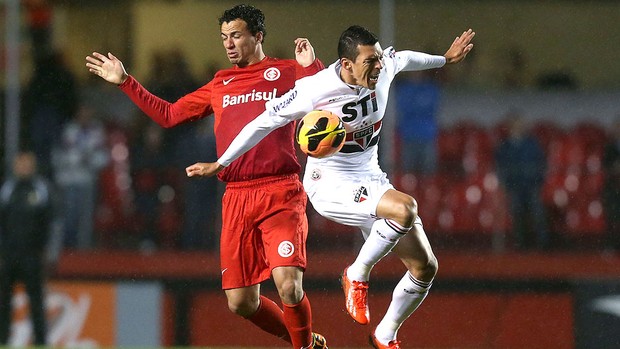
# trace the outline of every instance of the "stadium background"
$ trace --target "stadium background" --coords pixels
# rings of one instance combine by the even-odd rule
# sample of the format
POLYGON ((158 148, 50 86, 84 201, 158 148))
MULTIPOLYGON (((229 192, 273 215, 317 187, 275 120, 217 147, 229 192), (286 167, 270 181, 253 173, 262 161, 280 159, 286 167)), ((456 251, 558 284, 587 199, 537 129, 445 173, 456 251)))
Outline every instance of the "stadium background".
MULTIPOLYGON (((449 68, 439 119, 442 128, 440 154, 467 168, 462 176, 436 178, 426 181, 401 174, 395 156, 400 150, 390 132, 395 125, 386 122, 382 155, 396 185, 419 198, 428 232, 440 261, 440 271, 430 297, 400 332, 406 347, 437 348, 615 348, 620 345, 618 312, 597 310, 592 301, 616 300, 620 291, 620 256, 603 253, 604 213, 599 209, 601 172, 590 164, 601 156, 598 141, 620 111, 620 49, 617 38, 620 4, 614 1, 457 1, 430 3, 419 1, 319 1, 254 1, 267 15, 266 53, 291 58, 292 40, 300 35, 310 38, 318 57, 328 64, 336 58, 335 47, 339 33, 350 24, 361 23, 381 35, 383 47, 391 46, 442 53, 457 34, 470 27, 477 32, 474 51, 462 65, 449 68), (494 186, 494 171, 488 159, 495 133, 501 128, 501 117, 516 107, 545 135, 563 135, 549 140, 550 161, 556 161, 557 177, 548 184, 546 202, 552 209, 555 232, 560 235, 561 248, 545 252, 516 252, 509 247, 505 204, 501 190, 494 186), (507 89, 502 83, 510 49, 518 49, 528 58, 521 89, 507 89), (560 73, 569 76, 579 85, 571 90, 541 90, 536 83, 541 76, 560 73), (556 199, 561 191, 568 195, 571 206, 556 199), (580 167, 579 175, 568 170, 580 167)), ((107 306, 89 308, 87 337, 106 335, 93 342, 100 345, 282 346, 228 313, 219 286, 219 267, 215 252, 183 252, 172 249, 144 252, 102 248, 91 251, 64 250, 52 285, 69 283, 67 294, 79 303, 80 295, 89 294, 93 303, 104 302, 107 306), (110 304, 116 305, 112 313, 98 314, 110 304), (134 330, 126 324, 144 324, 134 330)), ((115 53, 141 82, 149 77, 153 51, 170 48, 182 50, 195 77, 207 76, 210 65, 226 66, 216 22, 219 13, 238 2, 202 0, 68 1, 51 1, 54 46, 61 49, 68 66, 80 81, 89 81, 83 58, 93 50, 115 53)), ((352 323, 343 311, 337 275, 352 258, 360 243, 359 234, 320 219, 310 209, 311 227, 307 289, 313 302, 317 330, 325 333, 333 347, 364 347, 367 330, 352 323)), ((375 269, 371 302, 375 316, 381 313, 389 300, 391 287, 403 271, 399 263, 390 257, 375 269)), ((103 206, 122 203, 122 191, 114 198, 113 168, 102 174, 103 206)), ((25 84, 33 73, 27 38, 20 39, 20 82, 25 84)), ((116 222, 101 221, 98 226, 102 240, 117 238, 106 235, 116 222)), ((122 127, 113 130, 110 139, 122 143, 122 127)), ((27 13, 22 11, 21 33, 27 24, 27 13)), ((7 130, 9 116, 3 114, 3 131, 7 130)), ((2 63, 0 73, 4 81, 8 74, 2 63)), ((0 2, 6 16, 9 1, 0 2)), ((2 26, 3 40, 9 30, 2 26)))

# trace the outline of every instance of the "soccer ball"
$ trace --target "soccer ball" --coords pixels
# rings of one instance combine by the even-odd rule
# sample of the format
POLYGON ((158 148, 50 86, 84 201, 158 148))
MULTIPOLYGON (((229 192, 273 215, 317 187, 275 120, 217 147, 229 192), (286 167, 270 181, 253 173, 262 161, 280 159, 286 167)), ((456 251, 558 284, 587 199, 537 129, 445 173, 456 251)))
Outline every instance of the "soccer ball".
POLYGON ((303 117, 298 126, 296 134, 296 139, 302 151, 309 156, 317 158, 325 158, 338 152, 343 147, 346 135, 346 131, 343 122, 337 115, 325 110, 314 110, 303 117))

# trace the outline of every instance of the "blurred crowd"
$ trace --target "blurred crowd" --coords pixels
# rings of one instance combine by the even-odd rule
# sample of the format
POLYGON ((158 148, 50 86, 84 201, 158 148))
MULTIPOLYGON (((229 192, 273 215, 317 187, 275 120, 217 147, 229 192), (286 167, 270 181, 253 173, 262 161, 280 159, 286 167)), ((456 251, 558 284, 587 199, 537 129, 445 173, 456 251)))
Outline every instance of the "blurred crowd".
POLYGON ((432 73, 413 73, 413 75, 396 84, 397 123, 396 152, 397 175, 394 179, 395 185, 403 188, 417 199, 426 230, 432 232, 435 239, 444 239, 446 244, 460 244, 472 241, 479 248, 486 245, 497 250, 597 249, 612 253, 620 250, 620 156, 620 114, 610 127, 584 119, 571 126, 561 126, 550 120, 534 120, 517 108, 500 117, 496 125, 484 126, 474 121, 463 121, 447 126, 438 126, 436 115, 441 96, 441 79, 432 73))
MULTIPOLYGON (((60 201, 59 219, 63 227, 63 246, 70 249, 123 248, 148 250, 161 249, 214 249, 217 244, 217 218, 219 210, 219 185, 216 179, 187 179, 184 174, 184 167, 199 160, 212 160, 216 158, 213 131, 213 120, 205 120, 168 130, 158 126, 145 116, 118 90, 92 79, 83 84, 78 83, 57 53, 44 54, 37 62, 34 75, 24 92, 22 131, 23 137, 21 147, 36 153, 39 173, 50 180, 56 187, 60 201)), ((189 71, 183 55, 178 50, 163 50, 153 55, 153 72, 146 85, 152 92, 172 102, 200 85, 189 71)), ((211 77, 202 77, 207 82, 211 77)))
MULTIPOLYGON (((413 195, 419 201, 421 217, 431 238, 448 241, 485 240, 498 249, 542 249, 569 246, 571 242, 598 241, 601 248, 614 251, 620 249, 620 159, 620 120, 611 131, 601 125, 584 122, 568 130, 548 121, 528 122, 528 116, 516 110, 505 116, 505 121, 489 128, 468 121, 442 128, 437 122, 437 113, 441 102, 442 86, 448 79, 441 70, 404 74, 396 85, 395 101, 397 112, 394 153, 396 167, 393 182, 400 189, 413 195)), ((62 229, 62 247, 70 249, 117 248, 149 251, 161 249, 190 250, 214 250, 218 247, 220 199, 223 184, 214 179, 190 179, 185 176, 184 167, 197 161, 210 161, 216 158, 212 118, 165 130, 145 117, 121 91, 91 75, 86 81, 78 81, 59 52, 54 51, 50 42, 50 19, 44 7, 28 11, 34 68, 28 84, 24 86, 21 123, 22 147, 35 153, 39 173, 53 184, 59 202, 58 221, 62 229)), ((192 75, 183 53, 175 49, 163 49, 152 54, 146 87, 157 96, 173 101, 210 80, 219 67, 207 64, 201 77, 192 75)), ((522 88, 526 57, 515 48, 510 50, 503 82, 507 88, 522 88)), ((337 234, 348 229, 325 221, 309 209, 311 244, 325 234, 337 234)), ((567 87, 556 81, 555 86, 567 87)))

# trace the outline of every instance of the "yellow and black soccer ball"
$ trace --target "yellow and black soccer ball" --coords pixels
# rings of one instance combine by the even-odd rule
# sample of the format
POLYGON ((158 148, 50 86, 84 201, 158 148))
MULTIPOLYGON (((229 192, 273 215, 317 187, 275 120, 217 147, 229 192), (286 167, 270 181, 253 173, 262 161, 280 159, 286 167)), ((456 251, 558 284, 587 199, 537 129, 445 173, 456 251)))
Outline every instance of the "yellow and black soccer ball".
POLYGON ((299 123, 296 134, 296 139, 302 151, 309 156, 317 158, 324 158, 332 155, 338 152, 343 146, 345 141, 346 131, 342 120, 335 114, 326 110, 314 110, 303 117, 299 123))

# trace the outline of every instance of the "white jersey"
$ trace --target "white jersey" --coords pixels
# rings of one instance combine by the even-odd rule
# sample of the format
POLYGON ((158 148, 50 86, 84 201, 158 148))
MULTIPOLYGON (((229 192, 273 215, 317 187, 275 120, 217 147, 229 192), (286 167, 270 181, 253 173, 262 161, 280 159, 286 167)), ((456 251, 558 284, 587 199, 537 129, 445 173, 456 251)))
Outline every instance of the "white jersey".
POLYGON ((442 67, 445 63, 445 57, 410 51, 396 51, 390 47, 383 51, 381 70, 375 90, 347 84, 340 78, 341 63, 337 61, 314 75, 298 80, 294 88, 280 97, 267 102, 265 111, 243 129, 217 162, 225 166, 256 144, 271 131, 292 121, 300 119, 312 110, 328 110, 342 118, 347 133, 345 143, 341 151, 329 157, 320 159, 308 157, 307 166, 319 166, 325 170, 341 172, 353 175, 357 173, 380 173, 377 145, 383 117, 386 109, 390 85, 397 73, 404 70, 422 70, 442 67))

